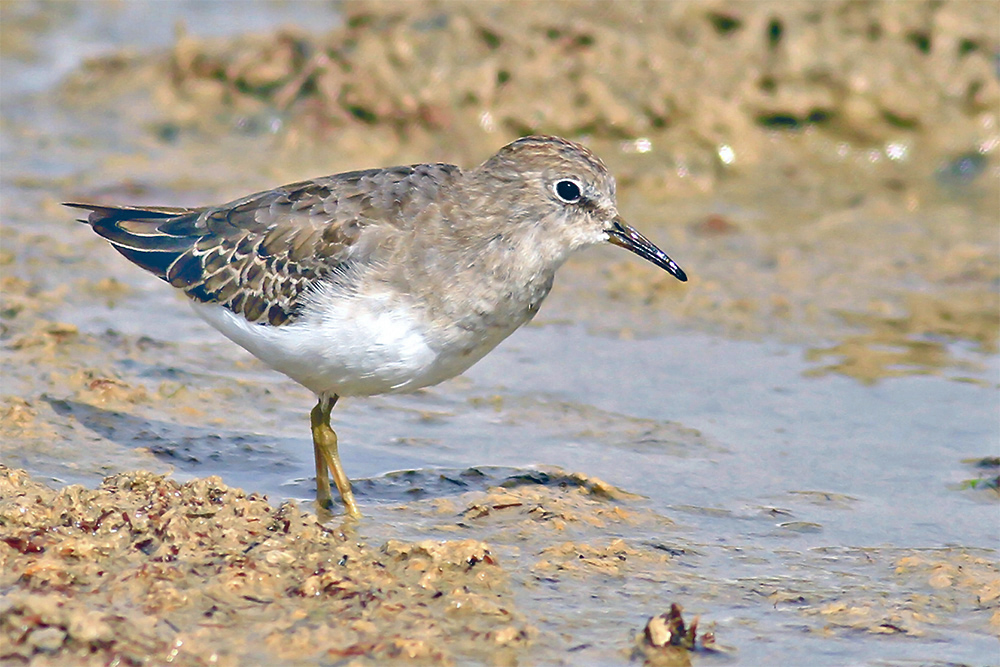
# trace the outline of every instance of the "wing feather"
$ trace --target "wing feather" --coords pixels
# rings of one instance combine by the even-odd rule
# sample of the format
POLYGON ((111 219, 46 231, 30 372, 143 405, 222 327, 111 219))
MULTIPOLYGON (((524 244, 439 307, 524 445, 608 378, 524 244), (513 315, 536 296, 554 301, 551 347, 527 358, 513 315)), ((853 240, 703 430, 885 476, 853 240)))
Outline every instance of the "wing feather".
POLYGON ((201 302, 218 303, 253 322, 278 326, 295 320, 302 306, 304 294, 318 282, 352 274, 346 267, 371 260, 370 254, 391 244, 385 238, 419 218, 419 212, 436 201, 439 190, 461 174, 456 166, 437 164, 353 172, 297 183, 245 197, 220 207, 188 208, 113 206, 79 203, 65 205, 90 211, 86 222, 126 258, 201 302))

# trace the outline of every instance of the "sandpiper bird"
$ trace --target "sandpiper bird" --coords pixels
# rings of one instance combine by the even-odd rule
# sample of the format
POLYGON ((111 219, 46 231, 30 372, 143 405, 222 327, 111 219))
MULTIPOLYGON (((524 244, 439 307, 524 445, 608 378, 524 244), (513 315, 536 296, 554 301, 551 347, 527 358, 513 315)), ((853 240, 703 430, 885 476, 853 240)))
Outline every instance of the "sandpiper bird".
POLYGON ((66 205, 91 211, 86 222, 126 258, 187 294, 200 317, 265 363, 313 391, 319 399, 311 414, 318 502, 324 508, 332 505, 329 476, 333 476, 348 515, 360 515, 340 459, 329 415, 339 397, 409 391, 433 385, 462 373, 535 315, 553 283, 554 273, 573 250, 607 241, 624 247, 685 281, 685 272, 661 250, 620 218, 616 207, 615 182, 601 160, 585 147, 555 136, 526 136, 507 145, 480 166, 466 171, 449 164, 425 164, 349 172, 301 182, 250 195, 221 206, 198 208, 141 207, 72 203, 66 205))

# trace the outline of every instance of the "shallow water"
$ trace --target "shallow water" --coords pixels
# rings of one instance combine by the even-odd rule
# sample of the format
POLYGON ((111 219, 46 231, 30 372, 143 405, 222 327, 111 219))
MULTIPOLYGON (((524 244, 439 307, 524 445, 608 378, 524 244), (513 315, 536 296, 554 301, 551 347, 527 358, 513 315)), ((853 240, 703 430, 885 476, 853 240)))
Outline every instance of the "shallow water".
MULTIPOLYGON (((543 633, 526 661, 536 664, 604 664, 623 660, 622 642, 675 600, 714 625, 720 643, 734 648, 734 664, 996 664, 996 599, 979 604, 975 594, 992 586, 989 571, 968 587, 936 585, 924 575, 901 574, 903 558, 924 558, 933 572, 977 557, 996 562, 1000 533, 995 492, 961 488, 979 473, 963 460, 1000 454, 999 357, 968 342, 933 339, 950 361, 868 385, 836 372, 816 376, 826 363, 808 352, 854 333, 847 322, 784 336, 771 320, 757 340, 735 339, 702 322, 664 315, 687 297, 674 285, 650 303, 605 295, 603 262, 631 262, 629 280, 656 281, 655 269, 602 250, 571 261, 539 318, 460 378, 416 394, 343 401, 333 413, 344 461, 367 517, 360 533, 369 541, 449 536, 432 519, 431 504, 549 466, 598 477, 642 498, 626 505, 661 520, 580 530, 573 539, 596 544, 620 538, 648 553, 670 554, 668 570, 641 565, 613 576, 541 577, 533 560, 549 546, 539 535, 505 535, 503 525, 476 525, 462 534, 498 543, 521 610, 543 633)), ((7 407, 25 399, 38 414, 39 429, 4 443, 3 461, 55 486, 76 482, 94 486, 107 474, 134 468, 171 469, 179 479, 216 474, 232 484, 279 499, 312 497, 312 465, 307 426, 310 393, 260 365, 197 319, 171 290, 118 257, 55 202, 83 193, 187 204, 224 199, 261 185, 288 166, 232 164, 233 150, 266 154, 270 137, 224 137, 207 145, 158 146, 127 114, 109 119, 47 103, 45 92, 86 54, 170 44, 169 24, 183 16, 195 34, 235 33, 293 19, 308 27, 335 26, 339 17, 311 4, 253 4, 235 24, 212 3, 157 3, 158 16, 129 5, 69 5, 30 30, 41 36, 33 58, 5 49, 2 148, 3 270, 5 298, 15 316, 5 316, 3 392, 7 407), (40 331, 53 322, 72 323, 78 335, 40 331), (132 35, 155 25, 155 36, 138 44, 132 35)), ((668 250, 692 275, 763 252, 767 232, 714 250, 700 249, 690 255, 722 254, 699 267, 676 242, 668 250)), ((636 205, 641 227, 654 237, 706 242, 653 226, 648 208, 636 205)), ((733 220, 754 216, 747 199, 726 209, 733 220)), ((702 199, 680 205, 680 210, 719 210, 702 199)), ((881 242, 853 261, 877 263, 881 242)), ((955 204, 944 194, 940 209, 921 213, 931 220, 955 204)), ((779 210, 783 202, 771 198, 759 210, 779 210)))

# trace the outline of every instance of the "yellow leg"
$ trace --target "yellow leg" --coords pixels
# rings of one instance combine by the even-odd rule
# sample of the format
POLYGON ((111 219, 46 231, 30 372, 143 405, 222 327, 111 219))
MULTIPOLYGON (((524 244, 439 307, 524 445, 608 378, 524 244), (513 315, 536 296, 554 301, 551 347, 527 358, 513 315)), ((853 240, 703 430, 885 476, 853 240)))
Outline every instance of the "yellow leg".
POLYGON ((339 397, 335 395, 331 397, 321 397, 311 412, 311 427, 313 439, 316 469, 317 489, 317 502, 321 507, 328 508, 332 505, 332 499, 329 478, 331 474, 338 489, 348 515, 360 518, 360 512, 354 499, 349 480, 340 462, 337 436, 330 424, 330 414, 339 397))
POLYGON ((312 415, 312 429, 314 441, 314 450, 315 460, 317 504, 324 509, 332 509, 332 499, 328 468, 326 462, 325 458, 321 451, 317 437, 317 423, 314 409, 312 415))

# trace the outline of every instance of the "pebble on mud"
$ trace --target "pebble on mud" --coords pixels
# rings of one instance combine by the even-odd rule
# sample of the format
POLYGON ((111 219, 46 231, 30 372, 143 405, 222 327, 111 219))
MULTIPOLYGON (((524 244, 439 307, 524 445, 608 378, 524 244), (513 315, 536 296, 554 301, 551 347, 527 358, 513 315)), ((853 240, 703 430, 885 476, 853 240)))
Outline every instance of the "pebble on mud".
POLYGON ((668 611, 649 619, 642 634, 637 636, 633 658, 643 658, 646 665, 661 667, 690 665, 689 652, 720 652, 713 632, 698 634, 698 616, 688 625, 683 619, 681 605, 673 603, 668 611))

